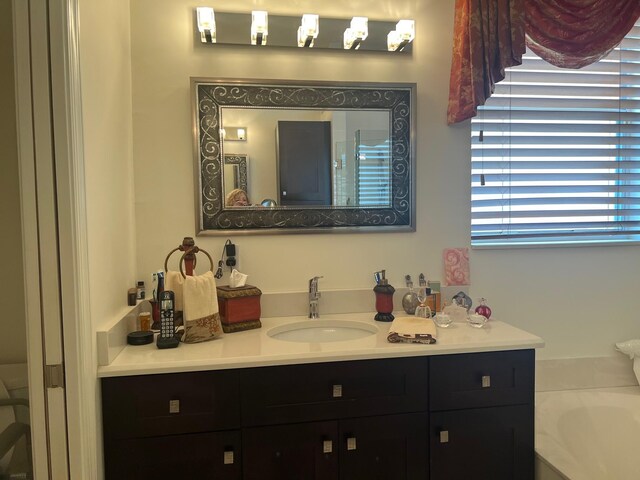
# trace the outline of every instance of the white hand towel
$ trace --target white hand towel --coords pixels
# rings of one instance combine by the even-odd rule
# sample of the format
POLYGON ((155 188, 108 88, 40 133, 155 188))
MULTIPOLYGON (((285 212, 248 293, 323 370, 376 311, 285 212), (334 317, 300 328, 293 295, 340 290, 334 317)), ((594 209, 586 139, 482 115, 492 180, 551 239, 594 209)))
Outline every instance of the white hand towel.
POLYGON ((418 343, 431 344, 436 343, 437 330, 433 320, 420 317, 405 316, 394 319, 390 327, 387 340, 392 343, 418 343))
POLYGON ((200 342, 212 339, 222 334, 222 329, 220 320, 215 279, 212 272, 210 271, 202 275, 196 276, 188 276, 184 278, 183 295, 184 311, 183 309, 185 332, 183 338, 184 343, 193 343, 200 342))
POLYGON ((167 271, 165 275, 165 290, 170 290, 174 292, 174 306, 176 311, 183 311, 184 307, 183 298, 183 292, 184 278, 180 272, 174 271, 167 271))

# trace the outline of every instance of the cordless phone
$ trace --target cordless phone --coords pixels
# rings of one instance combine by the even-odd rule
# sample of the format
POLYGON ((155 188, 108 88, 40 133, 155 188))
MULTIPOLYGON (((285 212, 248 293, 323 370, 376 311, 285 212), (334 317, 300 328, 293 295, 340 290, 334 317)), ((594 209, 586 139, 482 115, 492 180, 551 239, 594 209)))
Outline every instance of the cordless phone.
POLYGON ((159 293, 160 311, 160 332, 157 339, 157 346, 159 349, 174 348, 178 346, 179 342, 175 335, 174 304, 174 291, 166 290, 159 293))

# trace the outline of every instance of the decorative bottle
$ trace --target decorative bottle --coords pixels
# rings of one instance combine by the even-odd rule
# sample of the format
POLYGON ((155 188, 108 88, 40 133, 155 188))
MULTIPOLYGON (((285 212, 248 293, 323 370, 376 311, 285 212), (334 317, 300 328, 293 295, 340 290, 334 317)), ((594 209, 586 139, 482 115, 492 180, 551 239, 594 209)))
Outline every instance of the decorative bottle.
POLYGON ((413 288, 413 283, 410 275, 405 275, 406 285, 409 290, 402 298, 402 305, 405 312, 410 315, 414 315, 417 307, 419 303, 417 297, 413 288))
POLYGON ((475 313, 483 316, 489 319, 492 313, 492 311, 488 305, 486 303, 486 299, 481 297, 480 301, 480 305, 475 309, 475 313))
POLYGON ((385 269, 380 272, 376 272, 377 285, 373 288, 376 299, 376 309, 377 313, 374 318, 376 321, 390 322, 394 320, 393 309, 393 295, 395 291, 394 287, 390 285, 385 277, 385 269))

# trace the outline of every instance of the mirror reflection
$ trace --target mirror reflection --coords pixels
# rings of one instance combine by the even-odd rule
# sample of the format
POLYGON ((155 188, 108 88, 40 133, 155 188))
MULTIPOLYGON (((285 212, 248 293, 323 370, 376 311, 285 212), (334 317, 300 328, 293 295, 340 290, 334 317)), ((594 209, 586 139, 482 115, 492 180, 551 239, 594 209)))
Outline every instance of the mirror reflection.
POLYGON ((238 182, 238 165, 231 165, 229 159, 239 157, 225 154, 224 180, 225 198, 233 189, 242 188, 256 206, 266 199, 273 199, 279 206, 294 206, 387 207, 391 205, 391 160, 390 115, 388 111, 331 110, 243 108, 223 107, 221 111, 221 124, 224 131, 229 131, 228 125, 245 125, 253 134, 240 146, 225 136, 223 140, 223 152, 241 148, 246 168, 246 158, 252 158, 250 181, 238 182))
POLYGON ((223 173, 223 179, 225 198, 233 190, 240 189, 247 193, 248 189, 248 159, 246 154, 224 154, 223 173))
POLYGON ((413 231, 415 216, 413 113, 412 105, 415 100, 415 84, 409 84, 302 82, 293 83, 216 79, 192 79, 194 114, 194 150, 198 179, 197 209, 200 233, 225 235, 231 230, 239 233, 306 232, 364 231, 413 231), (233 140, 226 133, 238 128, 244 129, 242 137, 233 140))

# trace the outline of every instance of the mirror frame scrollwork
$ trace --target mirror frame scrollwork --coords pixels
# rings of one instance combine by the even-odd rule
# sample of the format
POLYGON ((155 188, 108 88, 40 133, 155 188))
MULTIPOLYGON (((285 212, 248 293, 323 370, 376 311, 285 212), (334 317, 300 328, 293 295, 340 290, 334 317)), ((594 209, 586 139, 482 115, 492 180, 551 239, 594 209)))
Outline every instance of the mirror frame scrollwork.
POLYGON ((285 82, 266 80, 208 79, 191 78, 191 86, 194 124, 193 128, 196 183, 198 190, 196 194, 198 235, 209 235, 287 233, 386 232, 415 231, 415 93, 415 84, 403 83, 285 82), (391 205, 383 207, 245 207, 225 208, 222 171, 225 157, 220 136, 222 107, 288 109, 385 110, 389 112, 392 156, 391 179, 391 205))

